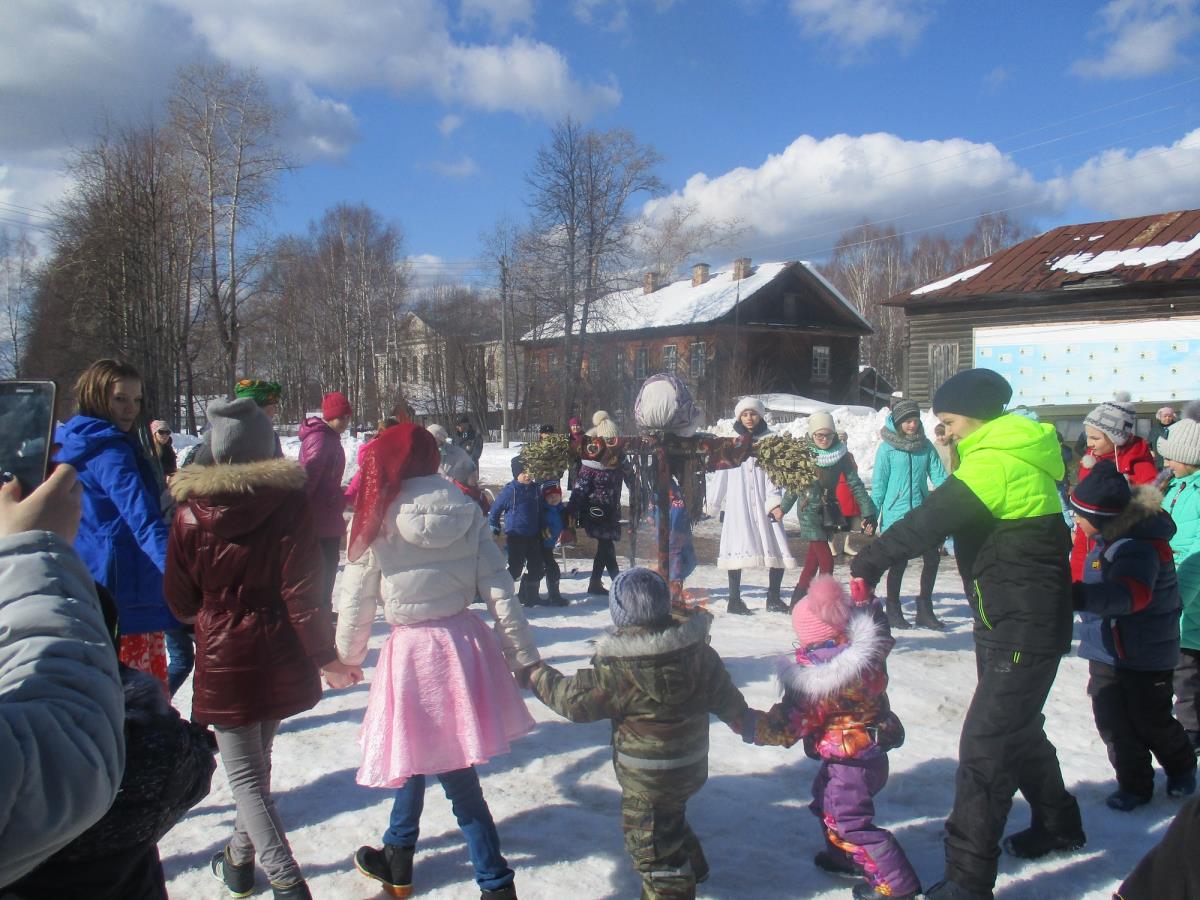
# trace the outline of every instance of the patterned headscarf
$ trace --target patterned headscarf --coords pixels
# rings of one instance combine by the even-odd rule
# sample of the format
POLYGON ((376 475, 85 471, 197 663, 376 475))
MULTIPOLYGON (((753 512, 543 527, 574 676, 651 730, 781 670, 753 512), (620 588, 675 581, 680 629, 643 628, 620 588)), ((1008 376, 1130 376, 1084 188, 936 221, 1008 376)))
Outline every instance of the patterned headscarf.
POLYGON ((256 379, 242 379, 236 385, 234 391, 237 398, 250 398, 260 407, 277 403, 281 400, 282 390, 280 383, 256 379))
POLYGON ((424 427, 411 423, 405 423, 386 429, 375 439, 364 446, 359 472, 361 479, 354 505, 354 515, 346 555, 352 563, 363 555, 380 532, 385 512, 400 491, 404 480, 408 478, 435 474, 439 469, 440 455, 436 439, 424 427))

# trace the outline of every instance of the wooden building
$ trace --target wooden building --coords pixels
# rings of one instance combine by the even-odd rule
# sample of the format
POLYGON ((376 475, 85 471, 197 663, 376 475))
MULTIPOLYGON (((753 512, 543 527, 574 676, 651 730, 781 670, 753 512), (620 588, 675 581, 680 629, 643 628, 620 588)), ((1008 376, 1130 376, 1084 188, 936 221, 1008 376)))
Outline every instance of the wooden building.
MULTIPOLYGON (((748 393, 792 393, 826 401, 858 403, 859 340, 872 330, 853 305, 807 262, 770 262, 753 266, 748 258, 740 258, 727 270, 712 272, 706 263, 693 266, 692 277, 661 286, 648 274, 642 287, 606 296, 593 311, 584 357, 584 403, 602 404, 613 412, 627 412, 644 378, 658 372, 674 372, 687 383, 711 415, 728 415, 737 396, 748 393)), ((547 408, 557 380, 561 378, 562 322, 557 319, 523 338, 531 398, 536 406, 540 381, 547 408)))
POLYGON ((1015 385, 1014 401, 1038 411, 1040 416, 1065 423, 1081 419, 1092 407, 1120 390, 1129 391, 1148 427, 1148 418, 1159 406, 1184 402, 1200 396, 1200 210, 1188 210, 1110 221, 1062 226, 999 252, 941 280, 891 298, 887 303, 903 308, 906 317, 905 394, 925 406, 938 386, 956 371, 978 366, 996 369, 1015 385))

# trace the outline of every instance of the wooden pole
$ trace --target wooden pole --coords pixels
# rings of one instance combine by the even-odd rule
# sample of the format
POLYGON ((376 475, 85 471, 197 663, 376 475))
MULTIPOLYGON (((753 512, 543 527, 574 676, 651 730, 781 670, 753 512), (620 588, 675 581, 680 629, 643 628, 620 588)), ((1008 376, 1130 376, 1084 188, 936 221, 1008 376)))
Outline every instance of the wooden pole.
POLYGON ((655 451, 657 470, 656 500, 658 513, 657 532, 658 567, 664 579, 670 581, 669 551, 670 527, 670 472, 667 443, 669 439, 665 436, 655 451))

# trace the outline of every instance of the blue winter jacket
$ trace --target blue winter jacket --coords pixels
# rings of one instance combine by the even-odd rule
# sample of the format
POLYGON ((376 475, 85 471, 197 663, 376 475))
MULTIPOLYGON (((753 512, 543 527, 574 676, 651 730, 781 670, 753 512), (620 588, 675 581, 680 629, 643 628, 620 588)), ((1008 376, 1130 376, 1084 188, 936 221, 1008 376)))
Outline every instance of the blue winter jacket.
POLYGON ((540 484, 533 482, 523 484, 514 479, 503 488, 493 504, 488 516, 490 526, 494 529, 498 527, 503 516, 505 533, 523 536, 539 536, 541 530, 540 515, 543 504, 540 484))
POLYGON ((108 420, 78 414, 57 428, 55 441, 62 445, 56 460, 76 467, 83 487, 82 518, 74 546, 94 579, 108 589, 117 601, 120 633, 132 635, 181 627, 165 605, 163 587, 168 528, 161 511, 157 479, 134 434, 122 432, 108 420))
MULTIPOLYGON (((948 477, 936 448, 926 437, 916 450, 910 451, 891 445, 886 437, 877 450, 872 478, 871 496, 877 510, 879 531, 883 531, 900 520, 910 511, 922 505, 930 492, 929 481, 937 489, 948 477)), ((892 435, 899 434, 890 415, 883 428, 892 435)))
POLYGON ((542 505, 542 530, 548 532, 549 536, 542 539, 545 547, 552 549, 556 546, 558 539, 565 527, 564 514, 564 507, 562 503, 552 506, 543 500, 542 505))
POLYGON ((1074 584, 1075 606, 1081 610, 1079 656, 1118 668, 1146 671, 1165 671, 1173 669, 1179 660, 1181 604, 1173 556, 1169 543, 1176 530, 1171 517, 1160 510, 1161 496, 1151 486, 1136 486, 1130 506, 1101 532, 1085 562, 1083 582, 1074 584))

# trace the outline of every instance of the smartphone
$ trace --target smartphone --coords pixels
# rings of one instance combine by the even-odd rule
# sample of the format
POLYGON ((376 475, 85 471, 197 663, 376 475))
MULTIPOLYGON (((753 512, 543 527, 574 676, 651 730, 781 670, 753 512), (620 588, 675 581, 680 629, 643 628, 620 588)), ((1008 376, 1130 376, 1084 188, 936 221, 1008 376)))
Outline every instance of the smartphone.
POLYGON ((0 477, 6 482, 15 478, 21 483, 22 496, 26 496, 44 481, 47 476, 53 436, 56 387, 53 381, 0 381, 0 477))

